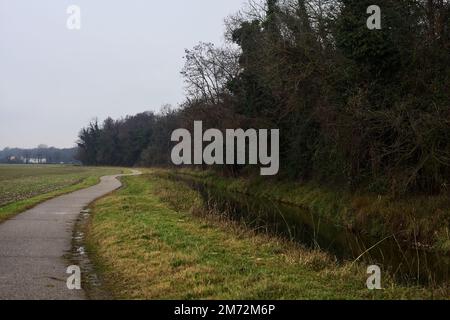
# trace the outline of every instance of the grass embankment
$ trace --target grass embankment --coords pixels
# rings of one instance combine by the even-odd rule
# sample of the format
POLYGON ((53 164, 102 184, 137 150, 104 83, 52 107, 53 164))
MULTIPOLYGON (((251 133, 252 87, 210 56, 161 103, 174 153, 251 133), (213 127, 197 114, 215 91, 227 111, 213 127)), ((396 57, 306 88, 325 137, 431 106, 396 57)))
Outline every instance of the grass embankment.
POLYGON ((124 170, 117 168, 104 168, 56 165, 0 165, 0 223, 16 214, 24 211, 40 203, 60 195, 76 191, 97 184, 101 176, 121 173, 124 170))
POLYGON ((384 239, 393 235, 401 241, 414 244, 422 248, 426 248, 448 254, 450 250, 450 192, 437 195, 421 195, 416 194, 399 198, 391 195, 381 195, 364 192, 357 192, 334 187, 325 187, 314 182, 306 183, 298 183, 273 180, 268 183, 267 177, 239 178, 230 178, 221 176, 211 171, 203 171, 182 169, 174 171, 161 171, 161 175, 169 175, 188 178, 219 188, 234 192, 238 192, 302 207, 308 210, 317 217, 322 217, 353 230, 367 234, 374 238, 384 239))
POLYGON ((87 246, 107 289, 117 298, 122 299, 378 299, 401 298, 432 298, 434 292, 420 288, 395 286, 389 279, 383 278, 384 290, 373 292, 366 288, 366 270, 362 266, 336 263, 332 258, 321 252, 313 251, 277 238, 255 233, 227 220, 222 220, 216 215, 208 215, 203 212, 199 194, 183 184, 164 179, 152 171, 142 176, 123 178, 124 188, 98 201, 92 206, 93 212, 87 232, 87 246))

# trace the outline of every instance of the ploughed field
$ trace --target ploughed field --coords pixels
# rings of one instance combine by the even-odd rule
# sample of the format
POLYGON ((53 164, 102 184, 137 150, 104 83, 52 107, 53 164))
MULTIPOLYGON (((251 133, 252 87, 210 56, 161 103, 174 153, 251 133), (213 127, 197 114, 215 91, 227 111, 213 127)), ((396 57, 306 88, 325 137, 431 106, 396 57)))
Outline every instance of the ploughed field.
POLYGON ((10 203, 30 198, 38 195, 55 191, 71 185, 77 184, 93 175, 98 175, 98 172, 112 171, 111 169, 95 168, 72 166, 45 165, 41 166, 29 165, 0 165, 0 207, 10 203))
POLYGON ((41 202, 62 194, 94 185, 98 182, 101 176, 121 173, 122 169, 116 168, 86 167, 66 165, 0 165, 0 222, 4 220, 41 202))

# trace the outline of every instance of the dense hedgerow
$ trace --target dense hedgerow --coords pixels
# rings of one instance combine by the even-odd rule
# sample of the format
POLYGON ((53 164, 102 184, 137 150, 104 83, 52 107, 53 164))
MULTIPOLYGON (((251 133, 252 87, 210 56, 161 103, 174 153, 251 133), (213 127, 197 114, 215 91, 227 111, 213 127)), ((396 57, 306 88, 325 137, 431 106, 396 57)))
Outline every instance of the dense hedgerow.
MULTIPOLYGON (((170 165, 170 134, 176 128, 192 126, 193 120, 201 120, 209 126, 222 129, 242 127, 279 128, 281 132, 282 176, 293 179, 315 179, 337 182, 354 187, 363 185, 372 190, 399 193, 410 191, 438 192, 446 188, 450 174, 450 0, 378 0, 376 4, 381 8, 382 30, 367 29, 367 7, 375 3, 371 0, 269 0, 262 2, 253 2, 243 11, 227 19, 226 30, 228 45, 220 49, 206 42, 186 51, 186 63, 182 73, 186 80, 186 101, 175 111, 166 110, 160 114, 146 113, 116 121, 109 119, 102 125, 92 123, 80 133, 79 157, 86 164, 141 165, 170 165)), ((220 168, 238 174, 242 168, 220 168)))

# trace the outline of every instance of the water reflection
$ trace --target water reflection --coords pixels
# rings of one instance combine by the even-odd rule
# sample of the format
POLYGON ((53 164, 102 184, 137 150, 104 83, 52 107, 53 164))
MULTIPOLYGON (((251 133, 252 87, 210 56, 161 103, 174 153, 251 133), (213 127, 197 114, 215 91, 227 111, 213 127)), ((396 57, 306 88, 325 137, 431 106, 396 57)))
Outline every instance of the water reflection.
POLYGON ((392 235, 384 239, 374 239, 364 234, 354 231, 330 221, 323 217, 314 215, 308 210, 274 201, 219 189, 182 177, 177 177, 178 180, 182 180, 201 194, 206 208, 226 215, 230 218, 245 223, 248 227, 258 231, 282 236, 312 248, 319 248, 335 255, 338 259, 354 261, 356 260, 378 265, 392 274, 398 281, 411 283, 430 284, 448 283, 450 267, 450 256, 428 249, 414 247, 413 244, 399 241, 399 235, 392 235))

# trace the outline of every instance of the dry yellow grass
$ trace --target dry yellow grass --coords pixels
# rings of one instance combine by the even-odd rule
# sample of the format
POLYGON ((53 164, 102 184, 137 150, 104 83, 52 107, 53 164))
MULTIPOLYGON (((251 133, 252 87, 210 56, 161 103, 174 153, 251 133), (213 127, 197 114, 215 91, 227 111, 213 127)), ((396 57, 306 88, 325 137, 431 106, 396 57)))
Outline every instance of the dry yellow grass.
POLYGON ((116 298, 127 299, 381 299, 398 298, 402 299, 442 297, 438 291, 422 288, 397 286, 388 279, 384 279, 385 290, 374 292, 368 291, 365 285, 367 275, 361 266, 339 265, 325 253, 311 250, 277 238, 257 234, 234 223, 218 218, 212 218, 201 212, 196 193, 187 187, 150 175, 125 178, 126 188, 97 202, 93 208, 93 215, 88 234, 89 248, 107 288, 116 298))

